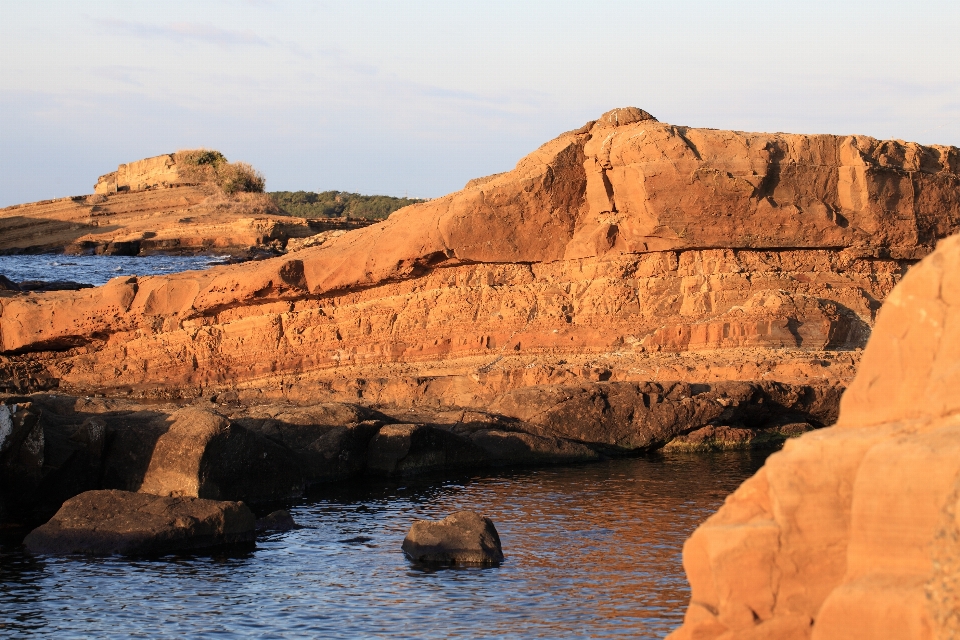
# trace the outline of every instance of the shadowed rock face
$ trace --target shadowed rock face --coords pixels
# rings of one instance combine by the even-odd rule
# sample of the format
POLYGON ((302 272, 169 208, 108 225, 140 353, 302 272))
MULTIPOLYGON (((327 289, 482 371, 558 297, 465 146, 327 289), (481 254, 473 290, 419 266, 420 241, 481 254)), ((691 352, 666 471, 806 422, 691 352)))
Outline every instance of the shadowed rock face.
POLYGON ((684 546, 684 564, 693 592, 684 625, 670 638, 952 638, 960 634, 960 592, 956 591, 960 567, 958 500, 960 496, 960 393, 960 249, 960 235, 941 242, 937 251, 913 268, 884 304, 855 380, 843 397, 837 425, 788 442, 783 451, 772 455, 762 469, 727 499, 723 507, 693 534, 684 546))

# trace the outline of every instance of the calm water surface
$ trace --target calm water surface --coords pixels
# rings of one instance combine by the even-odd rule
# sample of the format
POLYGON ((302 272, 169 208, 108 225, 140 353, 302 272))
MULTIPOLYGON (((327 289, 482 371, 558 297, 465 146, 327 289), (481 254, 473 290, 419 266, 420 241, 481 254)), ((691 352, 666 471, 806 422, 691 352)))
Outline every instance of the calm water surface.
POLYGON ((293 516, 307 528, 261 538, 254 551, 235 557, 172 556, 153 560, 33 558, 11 547, 0 552, 0 635, 75 637, 373 637, 448 638, 662 637, 681 622, 688 592, 681 565, 681 546, 690 532, 722 503, 723 498, 762 464, 762 459, 748 453, 631 459, 579 466, 521 471, 441 481, 413 481, 396 484, 370 483, 332 487, 292 506, 293 516), (426 570, 410 564, 399 545, 414 518, 438 518, 460 509, 474 509, 493 518, 501 537, 507 561, 497 568, 426 570))
POLYGON ((120 276, 168 274, 182 271, 204 269, 222 261, 223 257, 210 255, 188 256, 157 255, 140 257, 120 256, 73 256, 49 254, 36 255, 0 255, 0 274, 15 282, 30 280, 52 281, 57 280, 99 285, 105 284, 110 279, 120 276))

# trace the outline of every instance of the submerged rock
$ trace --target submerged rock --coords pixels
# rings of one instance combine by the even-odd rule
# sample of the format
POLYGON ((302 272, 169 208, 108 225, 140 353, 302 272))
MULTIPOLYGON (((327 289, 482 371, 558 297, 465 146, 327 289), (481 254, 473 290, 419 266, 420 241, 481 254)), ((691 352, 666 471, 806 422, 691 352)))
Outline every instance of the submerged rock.
POLYGON ((255 517, 243 502, 217 501, 185 497, 165 497, 115 490, 98 490, 83 493, 67 501, 50 521, 28 534, 24 542, 28 551, 39 554, 141 555, 200 549, 254 541, 255 517))
POLYGON ((453 514, 439 521, 430 521, 422 520, 414 522, 401 547, 406 555, 413 561, 429 564, 460 564, 495 565, 504 560, 500 539, 493 522, 488 518, 471 511, 462 511, 453 514))
POLYGON ((261 532, 280 531, 278 532, 288 531, 301 528, 294 520, 291 514, 286 510, 281 509, 272 512, 256 521, 256 531, 261 532))

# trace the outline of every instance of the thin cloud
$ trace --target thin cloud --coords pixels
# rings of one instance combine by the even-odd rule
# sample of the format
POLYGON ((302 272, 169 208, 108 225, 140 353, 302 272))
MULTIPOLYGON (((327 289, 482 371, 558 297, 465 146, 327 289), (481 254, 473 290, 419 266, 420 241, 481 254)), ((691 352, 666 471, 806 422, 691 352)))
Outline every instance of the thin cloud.
POLYGON ((114 19, 90 18, 96 23, 113 32, 140 38, 163 39, 182 43, 190 41, 221 46, 253 46, 272 47, 274 43, 249 30, 241 31, 226 30, 210 25, 185 22, 180 22, 158 25, 114 19))

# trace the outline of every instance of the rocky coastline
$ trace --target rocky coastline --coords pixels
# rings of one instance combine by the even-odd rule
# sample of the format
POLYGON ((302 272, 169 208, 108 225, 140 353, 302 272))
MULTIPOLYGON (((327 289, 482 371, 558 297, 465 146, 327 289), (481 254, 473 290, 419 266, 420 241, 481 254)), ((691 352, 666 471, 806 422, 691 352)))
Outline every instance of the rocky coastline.
MULTIPOLYGON (((829 603, 868 584, 839 559, 856 537, 849 513, 875 493, 853 482, 870 445, 941 428, 900 426, 862 432, 889 420, 888 399, 914 386, 900 371, 927 349, 926 336, 910 333, 904 294, 926 309, 944 289, 922 284, 956 254, 957 240, 939 241, 960 230, 960 149, 852 136, 762 134, 687 128, 662 123, 640 109, 625 107, 547 142, 508 172, 473 181, 455 194, 399 210, 382 223, 331 235, 274 258, 167 276, 123 277, 93 289, 41 292, 0 290, 0 522, 27 528, 47 520, 68 500, 87 491, 123 491, 155 496, 269 505, 328 483, 366 476, 395 477, 501 466, 575 463, 651 452, 786 447, 689 541, 684 557, 695 595, 680 638, 760 633, 756 637, 828 637, 829 603), (838 524, 824 540, 791 539, 801 519, 824 517, 838 524), (828 494, 842 497, 794 518, 790 506, 828 494), (782 558, 794 543, 806 566, 791 578, 782 558)), ((946 420, 949 391, 941 383, 928 410, 896 421, 946 420)), ((165 185, 151 191, 164 197, 191 186, 165 185)), ((902 401, 930 405, 919 392, 902 401)))

